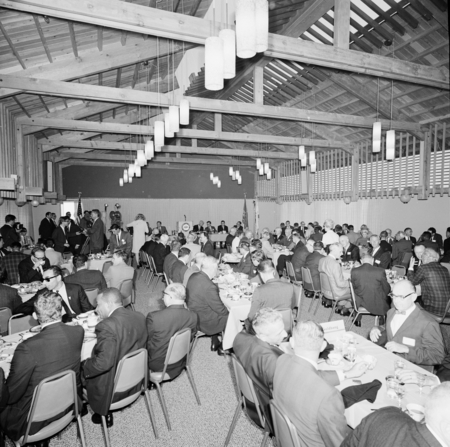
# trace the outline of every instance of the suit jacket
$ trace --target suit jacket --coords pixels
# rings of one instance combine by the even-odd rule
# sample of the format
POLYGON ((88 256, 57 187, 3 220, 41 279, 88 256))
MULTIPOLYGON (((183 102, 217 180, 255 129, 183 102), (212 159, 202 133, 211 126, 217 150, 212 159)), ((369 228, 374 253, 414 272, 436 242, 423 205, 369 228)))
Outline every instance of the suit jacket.
POLYGON ((242 257, 237 265, 238 266, 233 267, 233 271, 235 272, 242 273, 249 275, 251 275, 253 269, 253 265, 251 259, 251 253, 249 252, 244 256, 242 257))
POLYGON ((306 261, 305 267, 309 269, 312 277, 314 288, 316 290, 320 290, 321 288, 320 282, 319 265, 320 260, 325 257, 325 256, 318 252, 319 251, 315 251, 307 256, 306 261))
POLYGON ((90 238, 90 245, 91 251, 99 251, 103 250, 104 244, 104 237, 105 231, 104 223, 100 217, 93 222, 92 227, 87 229, 87 233, 90 238))
POLYGON ((50 239, 52 238, 53 232, 54 231, 56 227, 54 223, 51 219, 44 218, 41 222, 39 228, 39 234, 41 238, 45 240, 50 239))
POLYGON ((401 265, 404 253, 411 253, 413 250, 413 245, 411 241, 403 239, 402 239, 394 243, 392 250, 392 265, 401 265))
POLYGON ((356 261, 360 262, 360 255, 358 246, 354 245, 351 242, 349 246, 346 250, 344 247, 344 251, 343 254, 341 258, 343 262, 356 261))
POLYGON ((323 233, 319 232, 317 233, 313 233, 310 237, 310 239, 314 240, 316 242, 321 242, 323 238, 323 233))
POLYGON ((195 232, 199 232, 204 231, 204 227, 202 226, 200 226, 197 224, 193 226, 193 231, 195 232))
POLYGON ((273 398, 283 413, 287 415, 296 428, 301 446, 316 447, 339 447, 348 432, 347 424, 344 413, 345 409, 342 396, 338 390, 324 380, 314 366, 307 361, 295 355, 284 354, 277 361, 274 378, 274 387, 273 398))
POLYGON ((185 274, 188 269, 188 266, 182 261, 178 259, 177 260, 173 265, 172 270, 172 278, 171 278, 174 283, 178 283, 183 284, 185 274))
POLYGON ((341 447, 398 447, 402 446, 415 447, 441 447, 440 443, 429 430, 426 425, 416 422, 399 408, 393 407, 384 407, 366 416, 356 428, 349 433, 341 445, 341 447))
MULTIPOLYGON (((0 424, 4 432, 14 440, 18 440, 25 432, 27 419, 33 396, 34 391, 41 380, 66 370, 74 370, 77 377, 77 384, 80 385, 80 360, 84 334, 83 328, 79 326, 68 326, 60 322, 45 327, 40 333, 29 339, 25 340, 18 345, 14 353, 9 376, 6 383, 9 395, 6 409, 0 415, 0 424)), ((46 421, 33 424, 31 434, 35 433, 50 423, 46 421)))
POLYGON ((358 307, 362 306, 374 315, 386 315, 386 314, 390 307, 387 301, 387 296, 390 292, 391 288, 387 280, 385 271, 370 264, 365 263, 357 268, 353 268, 351 271, 351 280, 355 294, 355 300, 358 307))
POLYGON ((6 248, 10 246, 13 242, 20 242, 20 237, 18 233, 16 232, 14 228, 7 224, 4 224, 0 229, 0 233, 3 239, 4 243, 4 248, 6 248))
POLYGON ((392 246, 388 241, 384 240, 380 240, 380 246, 384 251, 388 251, 392 253, 392 246))
POLYGON ((121 231, 119 235, 111 234, 109 241, 110 248, 110 252, 113 253, 117 250, 121 250, 125 251, 129 256, 132 250, 133 236, 129 232, 121 231), (117 236, 119 236, 119 244, 117 241, 117 236))
POLYGON ((69 247, 64 244, 69 244, 67 232, 64 232, 64 231, 61 226, 58 226, 54 231, 52 235, 52 238, 54 242, 54 250, 60 253, 64 253, 65 251, 69 251, 69 247))
POLYGON ((72 250, 75 250, 75 246, 81 246, 84 242, 85 238, 84 234, 78 234, 80 235, 75 234, 78 232, 81 233, 82 229, 71 220, 69 224, 66 228, 66 230, 67 238, 72 250))
MULTIPOLYGON (((93 309, 83 289, 80 285, 68 283, 65 284, 67 296, 71 307, 75 315, 87 312, 93 309)), ((26 315, 31 315, 34 311, 34 303, 42 292, 49 290, 45 288, 38 292, 33 297, 14 309, 14 314, 22 313, 26 315)), ((70 314, 73 316, 63 300, 61 301, 66 314, 70 314)))
POLYGON ((430 240, 425 240, 427 241, 422 241, 417 245, 422 245, 426 248, 430 248, 439 253, 439 248, 440 248, 438 243, 430 240))
POLYGON ((89 289, 93 289, 98 288, 99 292, 106 289, 107 285, 104 277, 101 271, 95 270, 82 269, 64 278, 64 282, 67 284, 77 284, 81 286, 84 290, 89 289))
MULTIPOLYGON (((147 348, 149 356, 148 365, 150 370, 156 372, 162 372, 166 355, 171 337, 177 332, 186 328, 191 328, 192 338, 197 330, 197 322, 198 318, 195 312, 190 311, 182 305, 172 305, 162 310, 149 313, 146 318, 146 322, 148 335, 147 348)), ((186 362, 186 357, 177 362, 168 366, 166 371, 170 378, 176 378, 182 371, 186 362)))
POLYGON ((164 259, 163 266, 163 270, 169 279, 172 279, 172 271, 174 264, 178 261, 178 257, 174 254, 171 251, 164 259))
POLYGON ((198 329, 209 335, 217 334, 224 330, 228 319, 228 310, 220 299, 218 286, 212 282, 210 278, 203 272, 199 272, 191 275, 187 283, 186 292, 186 302, 189 310, 194 311, 198 316, 198 329))
POLYGON ((410 240, 414 246, 417 243, 417 239, 416 238, 412 236, 408 238, 409 237, 405 236, 405 240, 410 240))
POLYGON ((436 233, 436 234, 433 235, 431 241, 437 243, 438 247, 441 248, 443 247, 443 240, 442 235, 436 233))
POLYGON ((248 316, 248 320, 253 320, 256 312, 265 307, 269 307, 275 309, 284 309, 288 308, 293 309, 296 304, 296 294, 293 284, 274 278, 259 286, 255 290, 253 294, 250 310, 248 316))
MULTIPOLYGON (((9 308, 12 311, 17 307, 22 304, 22 300, 18 293, 17 289, 1 284, 0 285, 0 308, 5 307, 9 308)), ((7 328, 0 327, 0 332, 7 332, 7 328)))
POLYGON ((225 226, 220 225, 218 226, 218 230, 219 234, 221 232, 227 232, 228 234, 228 226, 224 225, 225 226))
POLYGON ((121 283, 127 279, 133 279, 135 272, 134 268, 125 264, 118 265, 112 265, 106 272, 104 276, 108 287, 119 288, 121 283))
POLYGON ((182 281, 183 286, 187 287, 187 282, 188 284, 189 279, 192 274, 200 271, 196 264, 194 264, 186 270, 184 275, 183 282, 182 281))
POLYGON ((61 253, 57 251, 56 251, 52 248, 46 248, 45 253, 46 256, 49 261, 50 265, 57 265, 59 266, 64 263, 64 259, 61 253))
MULTIPOLYGON (((308 250, 306 246, 303 244, 296 250, 294 250, 294 253, 291 260, 296 275, 295 275, 298 280, 302 280, 302 277, 301 268, 306 266, 306 261, 307 257, 311 254, 308 250)), ((300 241, 297 245, 297 247, 300 243, 300 241)))
POLYGON ((153 258, 155 263, 156 269, 158 273, 163 273, 163 269, 164 261, 165 257, 170 253, 170 247, 159 242, 158 242, 154 248, 153 253, 153 258))
POLYGON ((96 327, 97 343, 94 348, 91 357, 83 364, 83 370, 89 404, 95 413, 106 415, 111 404, 115 373, 119 362, 128 353, 147 347, 147 330, 145 316, 139 313, 121 307, 114 310, 110 316, 99 323, 96 327))
POLYGON ((205 253, 208 256, 213 256, 214 258, 214 248, 212 242, 209 240, 208 240, 203 244, 202 242, 201 247, 201 252, 205 253))
POLYGON ((319 272, 322 272, 328 275, 330 285, 336 297, 340 298, 346 295, 350 298, 350 290, 348 281, 344 278, 341 266, 336 259, 329 255, 323 258, 319 262, 319 272))
POLYGON ((150 256, 153 256, 154 251, 158 243, 159 242, 157 242, 153 240, 150 240, 146 242, 145 243, 141 248, 140 250, 144 251, 145 252, 150 256))
POLYGON ((287 247, 290 245, 290 242, 287 237, 283 234, 281 234, 280 237, 274 236, 274 240, 273 244, 281 245, 287 247))
MULTIPOLYGON (((33 270, 34 265, 31 257, 27 257, 20 262, 18 266, 18 269, 21 283, 30 283, 36 281, 42 281, 43 279, 42 275, 39 270, 33 270)), ((51 266, 47 258, 42 267, 43 272, 51 266)))
MULTIPOLYGON (((380 243, 380 246, 378 250, 373 255, 373 249, 370 251, 372 251, 372 255, 374 258, 374 266, 384 270, 389 269, 391 262, 391 252, 387 250, 384 249, 380 243)), ((388 245, 390 244, 385 243, 388 245)))
POLYGON ((388 342, 393 341, 408 346, 410 353, 402 354, 397 354, 414 363, 423 367, 441 364, 445 356, 443 339, 439 325, 432 316, 422 309, 417 306, 398 330, 394 336, 391 329, 391 323, 396 311, 394 308, 389 310, 387 315, 385 332, 380 339, 380 344, 385 344, 384 341, 388 342), (415 340, 415 346, 410 345, 405 338, 415 340))
POLYGON ((231 248, 231 245, 235 237, 236 236, 234 236, 230 234, 229 233, 226 237, 225 243, 227 247, 229 245, 231 248))

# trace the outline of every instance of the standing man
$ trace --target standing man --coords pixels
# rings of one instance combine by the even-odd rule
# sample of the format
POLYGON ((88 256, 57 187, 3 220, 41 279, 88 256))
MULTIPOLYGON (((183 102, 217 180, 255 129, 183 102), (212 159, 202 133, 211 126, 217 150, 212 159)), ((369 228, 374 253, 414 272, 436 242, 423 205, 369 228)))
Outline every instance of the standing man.
POLYGON ((70 220, 68 216, 64 216, 60 218, 60 224, 54 231, 52 237, 53 242, 54 240, 54 250, 62 254, 67 251, 69 251, 70 244, 69 244, 67 232, 67 228, 69 224, 70 220))
POLYGON ((85 210, 84 213, 83 218, 81 218, 80 223, 80 227, 84 230, 85 230, 92 227, 92 221, 90 211, 85 210))
POLYGON ((20 238, 19 234, 14 228, 16 218, 14 215, 8 214, 5 218, 5 224, 0 229, 0 233, 3 239, 4 244, 4 248, 10 247, 13 242, 20 242, 20 238))
POLYGON ((51 239, 52 237, 53 232, 56 228, 53 221, 51 217, 52 212, 48 212, 45 214, 45 218, 41 221, 39 228, 39 234, 40 238, 44 240, 51 239))
POLYGON ((93 221, 92 227, 85 230, 85 234, 90 237, 90 245, 91 253, 101 253, 104 247, 104 241, 105 227, 103 222, 101 218, 101 212, 97 209, 93 209, 91 213, 93 221))
POLYGON ((113 224, 109 230, 111 234, 109 242, 110 248, 110 252, 113 253, 118 250, 122 250, 126 253, 128 257, 131 255, 132 245, 133 238, 130 233, 126 232, 117 224, 113 224))
POLYGON ((82 230, 68 215, 69 219, 68 224, 66 228, 67 239, 69 243, 70 250, 74 255, 78 255, 81 251, 85 238, 82 230))
POLYGON ((156 245, 153 252, 153 257, 155 264, 156 269, 158 273, 163 273, 163 267, 165 258, 170 252, 170 247, 167 245, 170 237, 166 234, 162 234, 159 241, 156 245))

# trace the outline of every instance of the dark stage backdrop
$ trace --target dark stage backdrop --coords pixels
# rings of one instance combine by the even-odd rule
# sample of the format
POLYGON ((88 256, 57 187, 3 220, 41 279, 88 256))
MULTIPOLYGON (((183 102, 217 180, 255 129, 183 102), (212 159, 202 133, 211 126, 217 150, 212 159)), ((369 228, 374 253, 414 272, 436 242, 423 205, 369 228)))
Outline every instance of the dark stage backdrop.
POLYGON ((165 198, 228 199, 243 198, 245 192, 249 199, 254 197, 254 170, 240 169, 242 180, 241 186, 228 175, 229 166, 223 166, 211 168, 187 169, 142 169, 142 178, 133 178, 132 184, 119 185, 119 179, 125 168, 84 166, 68 166, 63 169, 63 193, 69 198, 78 197, 78 192, 81 192, 84 198, 94 197, 131 198, 150 198, 161 199, 165 198), (212 184, 210 177, 210 172, 219 177, 222 183, 220 188, 212 184))

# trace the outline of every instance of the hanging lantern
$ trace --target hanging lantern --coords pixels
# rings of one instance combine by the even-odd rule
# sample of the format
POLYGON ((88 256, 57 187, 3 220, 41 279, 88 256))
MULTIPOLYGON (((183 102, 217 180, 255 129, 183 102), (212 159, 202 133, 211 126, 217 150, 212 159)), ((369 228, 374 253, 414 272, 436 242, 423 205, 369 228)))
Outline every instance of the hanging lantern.
POLYGON ((377 153, 381 151, 381 138, 382 126, 381 122, 375 122, 373 125, 373 153, 377 153))
POLYGON ((218 188, 221 188, 221 182, 222 181, 218 180, 217 185, 218 188))
POLYGON ((154 142, 155 140, 154 146, 155 144, 155 151, 159 152, 161 151, 161 147, 164 146, 164 142, 165 126, 163 121, 156 121, 154 124, 155 137, 154 142))
POLYGON ((235 181, 236 179, 236 172, 235 170, 232 174, 232 180, 235 181))
POLYGON ((135 176, 140 178, 142 174, 141 166, 137 166, 135 169, 135 176))
POLYGON ((233 167, 230 166, 229 169, 229 175, 232 176, 232 175, 234 171, 233 172, 233 167))
POLYGON ((128 183, 131 184, 132 183, 132 179, 130 176, 128 179, 128 183))
POLYGON ((129 178, 128 175, 128 171, 126 168, 124 171, 123 177, 123 181, 124 183, 128 183, 129 178))
POLYGON ((310 151, 309 154, 309 158, 310 164, 313 162, 315 162, 315 151, 310 151))
POLYGON ((266 162, 264 164, 264 173, 267 174, 269 170, 270 169, 269 164, 270 163, 266 162))
POLYGON ((135 174, 135 164, 133 163, 131 164, 129 164, 128 170, 128 174, 129 178, 133 177, 135 174))
POLYGON ((236 172, 236 179, 237 179, 241 178, 240 171, 238 170, 234 171, 236 172))
POLYGON ((238 183, 239 185, 242 184, 242 179, 240 176, 238 179, 238 183))
POLYGON ((174 132, 178 132, 179 130, 179 123, 180 125, 179 118, 179 111, 178 106, 170 106, 169 109, 169 113, 170 129, 174 132))
POLYGON ((236 30, 237 52, 237 56, 244 59, 253 57, 256 53, 256 21, 255 8, 256 10, 255 0, 237 0, 236 5, 236 30))
POLYGON ((266 176, 267 180, 271 180, 272 176, 272 172, 270 168, 266 174, 266 176))
POLYGON ((210 176, 210 180, 213 180, 214 176, 214 175, 211 171, 210 176))
POLYGON ((119 180, 119 184, 122 188, 124 184, 123 179, 124 178, 120 178, 119 180))
POLYGON ((257 169, 260 169, 261 165, 261 159, 259 158, 257 158, 256 163, 257 169))
POLYGON ((139 162, 139 165, 142 166, 147 165, 147 158, 146 158, 144 150, 138 150, 137 153, 137 158, 139 162))
POLYGON ((311 173, 315 173, 316 171, 316 160, 314 160, 310 161, 310 163, 311 173))
POLYGON ((259 168, 259 175, 264 175, 264 166, 262 163, 261 166, 259 168))
POLYGON ((305 147, 306 146, 302 145, 300 146, 299 147, 299 159, 301 160, 305 154, 305 147))
POLYGON ((300 159, 301 163, 301 167, 306 167, 307 163, 307 161, 306 154, 304 154, 303 158, 300 159))
POLYGON ((386 159, 389 160, 393 160, 395 157, 395 130, 390 130, 386 132, 386 159))
POLYGON ((164 120, 165 130, 165 137, 168 138, 172 138, 174 137, 174 133, 170 126, 170 120, 169 113, 165 113, 167 114, 164 114, 165 122, 164 120))
POLYGON ((231 79, 235 77, 236 73, 236 35, 234 30, 228 29, 224 29, 219 32, 219 36, 223 42, 223 46, 224 74, 223 72, 224 79, 231 79))
POLYGON ((215 176, 213 178, 213 184, 217 185, 217 184, 219 180, 219 178, 215 176))
POLYGON ((206 39, 205 48, 205 88, 212 91, 217 91, 223 89, 224 85, 224 67, 223 42, 221 38, 216 36, 211 36, 206 39))
POLYGON ((256 33, 256 52, 258 53, 266 51, 268 48, 269 22, 269 8, 267 0, 255 0, 255 11, 256 33))
POLYGON ((35 207, 39 206, 39 201, 35 199, 31 201, 31 203, 33 207, 35 207))
POLYGON ((154 144, 152 140, 147 140, 145 144, 145 156, 147 160, 151 160, 154 156, 154 144))
POLYGON ((188 125, 189 123, 189 104, 188 100, 184 99, 183 98, 180 102, 180 124, 184 125, 188 125))

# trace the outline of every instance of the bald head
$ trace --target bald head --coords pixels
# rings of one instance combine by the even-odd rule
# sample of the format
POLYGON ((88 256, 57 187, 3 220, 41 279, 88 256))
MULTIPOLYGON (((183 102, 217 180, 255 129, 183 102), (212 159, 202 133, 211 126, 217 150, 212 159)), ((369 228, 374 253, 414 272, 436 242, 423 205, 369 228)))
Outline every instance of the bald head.
POLYGON ((447 381, 436 387, 429 394, 425 404, 425 420, 427 425, 431 427, 434 432, 443 440, 446 445, 450 445, 450 382, 447 381))
POLYGON ((380 240, 378 236, 376 235, 372 235, 370 238, 370 242, 373 248, 374 249, 378 248, 380 244, 380 240))
POLYGON ((211 279, 216 276, 218 267, 217 259, 211 256, 206 256, 203 260, 201 267, 201 270, 208 275, 211 279))
POLYGON ((206 254, 202 252, 197 252, 194 258, 194 262, 197 266, 200 269, 202 265, 203 261, 206 258, 206 254))
POLYGON ((421 260, 426 247, 423 245, 418 245, 414 246, 414 252, 416 256, 419 260, 421 260))
POLYGON ((345 248, 349 246, 349 239, 346 235, 342 235, 339 237, 339 241, 341 245, 345 248))

